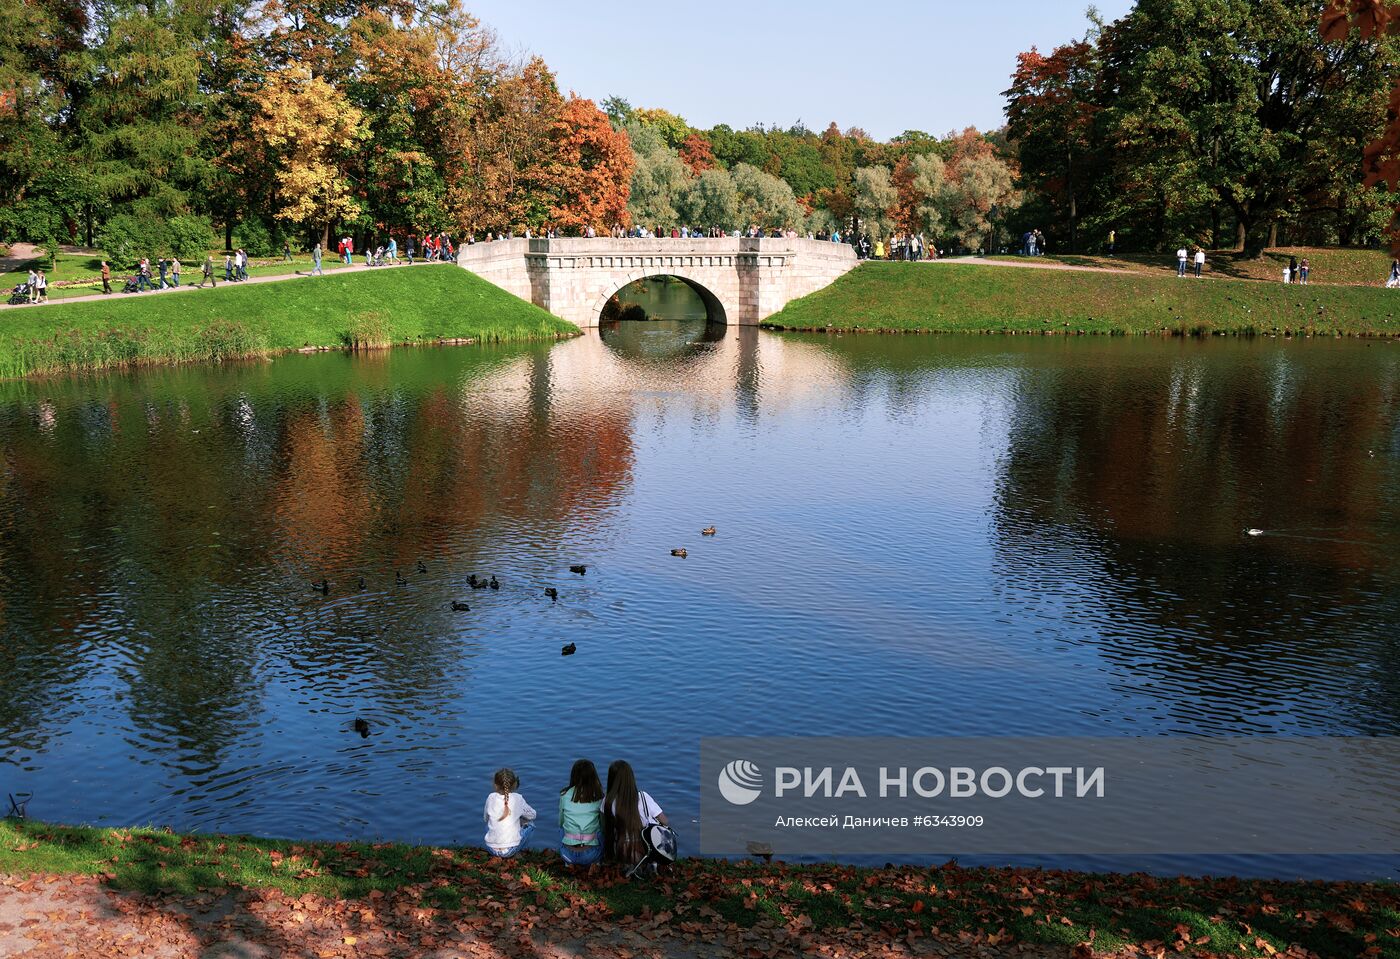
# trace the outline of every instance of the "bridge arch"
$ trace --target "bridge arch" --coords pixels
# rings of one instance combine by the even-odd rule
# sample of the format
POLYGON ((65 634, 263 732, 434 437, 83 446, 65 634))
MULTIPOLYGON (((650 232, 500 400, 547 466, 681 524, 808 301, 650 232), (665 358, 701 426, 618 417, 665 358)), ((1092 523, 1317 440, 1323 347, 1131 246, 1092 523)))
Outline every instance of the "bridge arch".
POLYGON ((729 312, 720 297, 702 281, 692 276, 687 276, 684 270, 664 269, 642 269, 629 272, 621 283, 616 282, 616 278, 610 281, 603 294, 596 299, 591 307, 592 322, 595 326, 609 301, 631 285, 642 280, 670 278, 681 280, 695 292, 705 306, 709 323, 729 324, 729 312))

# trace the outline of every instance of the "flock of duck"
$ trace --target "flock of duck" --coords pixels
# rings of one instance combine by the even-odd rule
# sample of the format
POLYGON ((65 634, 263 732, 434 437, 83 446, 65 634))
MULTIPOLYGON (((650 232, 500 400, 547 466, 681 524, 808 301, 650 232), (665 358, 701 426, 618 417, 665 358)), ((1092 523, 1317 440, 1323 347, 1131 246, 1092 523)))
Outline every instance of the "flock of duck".
MULTIPOLYGON (((485 580, 474 573, 467 578, 467 584, 474 590, 486 589, 499 590, 502 584, 494 574, 485 580)), ((311 584, 312 590, 327 597, 332 590, 327 578, 311 584)), ((451 600, 448 607, 455 612, 470 612, 470 604, 462 600, 451 600)), ((355 719, 353 729, 363 737, 369 736, 369 725, 364 719, 355 719)), ((569 566, 570 573, 582 576, 587 574, 588 568, 584 563, 569 566)), ((557 602, 559 597, 558 588, 544 587, 543 594, 553 602, 557 602)), ((566 657, 577 652, 576 644, 571 642, 561 647, 561 654, 566 657)), ((401 570, 395 570, 395 586, 402 586, 408 583, 401 570)), ((689 553, 684 547, 670 550, 672 557, 686 558, 689 553)), ((710 537, 717 535, 717 530, 713 525, 700 531, 702 536, 710 537)), ((356 589, 362 591, 367 588, 366 579, 362 576, 357 579, 356 589)), ((416 563, 416 571, 422 575, 428 572, 427 567, 421 560, 416 563)))

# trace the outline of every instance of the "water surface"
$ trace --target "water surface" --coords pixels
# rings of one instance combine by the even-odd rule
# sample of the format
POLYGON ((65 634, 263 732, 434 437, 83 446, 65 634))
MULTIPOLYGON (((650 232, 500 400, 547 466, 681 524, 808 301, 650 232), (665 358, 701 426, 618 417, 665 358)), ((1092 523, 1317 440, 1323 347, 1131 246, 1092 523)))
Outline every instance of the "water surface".
MULTIPOLYGON (((704 735, 987 735, 1400 734, 1400 345, 1332 342, 952 337, 800 337, 709 327, 681 318, 545 346, 405 350, 354 357, 339 354, 0 385, 0 790, 33 789, 32 814, 53 820, 301 836, 480 842, 479 811, 495 767, 513 765, 528 799, 546 810, 574 758, 631 759, 642 782, 694 839, 698 738, 704 735), (468 574, 498 575, 500 591, 472 591, 468 574), (349 729, 356 716, 372 723, 365 740, 349 729), (307 585, 326 577, 328 598, 307 585)), ((1152 867, 1313 874, 1394 874, 1395 862, 1195 859, 1152 867)))

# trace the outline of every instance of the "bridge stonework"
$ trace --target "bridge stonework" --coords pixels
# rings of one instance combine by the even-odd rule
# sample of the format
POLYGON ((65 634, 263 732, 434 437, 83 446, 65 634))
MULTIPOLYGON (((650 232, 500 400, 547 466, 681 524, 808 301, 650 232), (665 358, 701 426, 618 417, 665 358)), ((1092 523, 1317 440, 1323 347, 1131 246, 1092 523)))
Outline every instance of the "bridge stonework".
POLYGON ((459 248, 458 265, 580 327, 597 327, 604 304, 617 292, 634 281, 655 276, 676 276, 690 283, 709 307, 711 317, 736 325, 755 325, 782 309, 789 301, 822 289, 858 264, 853 250, 848 244, 802 239, 770 238, 610 239, 567 238, 563 239, 515 239, 469 245, 459 248))

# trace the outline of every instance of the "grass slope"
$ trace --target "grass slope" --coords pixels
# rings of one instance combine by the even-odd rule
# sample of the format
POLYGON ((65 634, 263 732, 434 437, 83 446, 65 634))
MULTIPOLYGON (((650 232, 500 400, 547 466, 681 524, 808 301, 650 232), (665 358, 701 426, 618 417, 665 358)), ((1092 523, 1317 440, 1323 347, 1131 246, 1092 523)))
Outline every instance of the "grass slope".
POLYGON ((814 946, 928 937, 963 943, 1032 943, 1078 949, 1074 955, 1112 954, 1137 945, 1148 955, 1265 957, 1296 947, 1291 955, 1400 957, 1400 889, 1393 884, 1252 881, 1233 879, 1164 879, 1138 875, 1097 875, 1039 870, 895 867, 867 869, 836 865, 795 866, 704 860, 679 862, 665 883, 627 883, 608 870, 573 872, 552 853, 529 853, 513 862, 491 861, 480 848, 439 849, 391 844, 299 843, 243 837, 185 836, 149 829, 95 829, 0 820, 0 873, 15 876, 99 876, 113 889, 187 897, 238 889, 272 890, 331 915, 344 900, 374 899, 395 909, 427 909, 446 927, 467 916, 509 917, 526 925, 568 914, 595 928, 610 928, 633 917, 667 923, 674 934, 709 941, 738 928, 784 928, 812 938, 814 946))
POLYGON ((951 264, 866 263, 823 290, 793 302, 763 324, 776 329, 1012 333, 1164 333, 1180 335, 1239 334, 1400 335, 1400 291, 1334 286, 1292 286, 1153 277, 1132 274, 951 264))
MULTIPOLYGON (((1310 261, 1310 284, 1328 284, 1382 286, 1389 273, 1392 258, 1387 250, 1316 247, 1281 247, 1268 249, 1256 255, 1225 251, 1208 252, 1207 271, 1211 276, 1262 281, 1282 284, 1282 272, 1292 258, 1310 261)), ((1041 259, 1077 266, 1087 266, 1165 276, 1173 276, 1177 268, 1174 249, 1160 254, 1125 253, 1111 258, 1105 254, 1053 255, 1041 259)), ((1024 259, 1016 256, 997 256, 990 259, 1013 261, 1024 259)))
POLYGON ((450 264, 360 271, 260 284, 220 285, 217 289, 127 296, 115 293, 110 299, 44 307, 21 307, 0 312, 0 377, 17 377, 31 374, 268 355, 310 346, 364 348, 452 339, 499 341, 554 337, 578 332, 573 326, 450 264))

